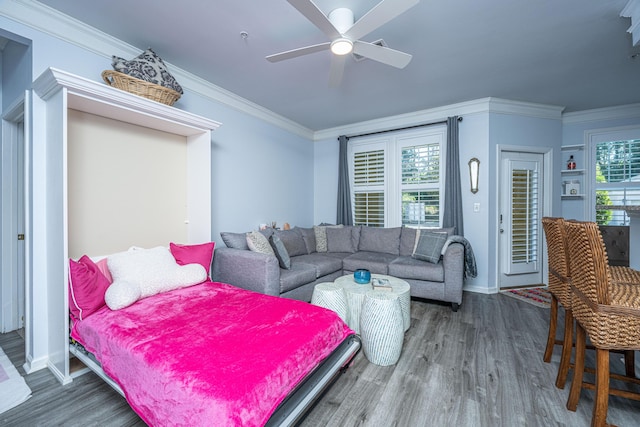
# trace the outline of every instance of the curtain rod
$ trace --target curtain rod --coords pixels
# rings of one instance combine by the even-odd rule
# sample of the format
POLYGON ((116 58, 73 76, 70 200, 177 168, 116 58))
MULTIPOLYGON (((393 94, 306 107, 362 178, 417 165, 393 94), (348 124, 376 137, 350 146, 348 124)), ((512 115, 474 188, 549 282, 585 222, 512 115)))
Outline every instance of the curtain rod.
MULTIPOLYGON (((416 125, 399 128, 385 130, 373 132, 354 135, 350 136, 346 136, 347 139, 373 135, 391 132, 416 128, 437 125, 442 124, 446 124, 448 120, 442 120, 440 121, 427 123, 416 125)), ((458 121, 463 121, 463 116, 458 117, 458 121)))

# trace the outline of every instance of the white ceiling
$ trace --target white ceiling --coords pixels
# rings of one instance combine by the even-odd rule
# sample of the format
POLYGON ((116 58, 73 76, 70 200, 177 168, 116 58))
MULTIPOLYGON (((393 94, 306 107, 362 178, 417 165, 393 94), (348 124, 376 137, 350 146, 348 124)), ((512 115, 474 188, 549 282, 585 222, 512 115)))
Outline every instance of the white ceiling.
MULTIPOLYGON (((213 1, 207 0, 111 0, 79 6, 77 0, 40 0, 45 4, 142 49, 151 47, 166 61, 314 131, 486 97, 494 97, 567 107, 565 112, 636 103, 640 102, 640 57, 633 57, 640 49, 633 47, 628 29, 631 20, 618 16, 628 0, 423 0, 415 7, 362 39, 370 42, 383 38, 389 47, 413 54, 412 62, 402 71, 370 60, 356 62, 349 57, 341 86, 329 89, 328 78, 331 54, 327 51, 277 63, 266 62, 265 55, 327 41, 326 36, 285 0, 258 1, 254 0, 213 1), (242 30, 248 32, 248 39, 241 38, 242 30)), ((315 0, 325 15, 338 6, 354 10, 356 20, 375 5, 378 0, 315 0)))

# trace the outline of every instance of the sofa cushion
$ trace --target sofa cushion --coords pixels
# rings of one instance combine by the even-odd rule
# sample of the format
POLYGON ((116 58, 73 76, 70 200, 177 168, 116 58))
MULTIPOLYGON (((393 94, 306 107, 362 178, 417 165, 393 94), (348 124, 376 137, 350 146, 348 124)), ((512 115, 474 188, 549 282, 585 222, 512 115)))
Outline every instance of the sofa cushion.
POLYGON ((316 242, 316 252, 327 252, 327 245, 326 228, 330 227, 333 228, 342 228, 344 225, 322 225, 318 226, 313 226, 314 230, 316 242))
POLYGON ((276 230, 274 233, 283 243, 290 257, 306 254, 308 253, 302 234, 294 229, 290 230, 276 230))
POLYGON ((310 228, 294 227, 294 230, 298 231, 302 235, 306 248, 307 254, 316 253, 316 242, 314 229, 310 228))
POLYGON ((343 270, 352 272, 360 268, 368 269, 375 274, 388 274, 388 264, 392 262, 397 256, 397 255, 375 252, 360 251, 348 256, 343 259, 343 270))
POLYGON ((409 227, 402 227, 400 242, 399 253, 400 256, 411 256, 415 247, 415 241, 417 229, 409 227))
POLYGON ((247 250, 249 249, 246 238, 246 233, 221 232, 220 235, 223 241, 228 248, 247 250))
POLYGON ((417 238, 416 245, 413 252, 412 257, 416 259, 433 263, 438 263, 442 255, 441 255, 443 247, 448 238, 446 233, 442 232, 433 232, 424 230, 420 230, 417 234, 417 238))
POLYGON ((357 244, 354 240, 355 240, 353 235, 354 227, 350 226, 339 228, 327 228, 325 229, 327 241, 327 252, 339 252, 352 253, 356 252, 357 244))
POLYGON ((361 227, 358 250, 361 251, 385 253, 395 255, 399 255, 401 227, 389 228, 365 227, 361 227))
POLYGON ((286 292, 312 282, 316 280, 316 268, 312 265, 301 263, 294 263, 289 270, 280 269, 280 293, 286 292))
POLYGON ((444 267, 442 263, 435 264, 413 258, 409 256, 399 256, 388 265, 388 273, 389 275, 403 279, 407 279, 422 280, 436 282, 444 282, 444 267))
POLYGON ((298 256, 291 259, 292 265, 300 263, 311 265, 316 269, 316 278, 342 270, 343 263, 342 258, 329 256, 323 254, 313 253, 315 254, 310 254, 298 256))

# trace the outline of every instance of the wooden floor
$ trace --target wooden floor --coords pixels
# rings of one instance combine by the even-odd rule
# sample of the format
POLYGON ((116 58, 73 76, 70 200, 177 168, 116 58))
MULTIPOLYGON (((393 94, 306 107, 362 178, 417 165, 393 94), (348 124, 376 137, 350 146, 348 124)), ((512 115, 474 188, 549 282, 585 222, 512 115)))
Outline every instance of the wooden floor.
MULTIPOLYGON (((465 293, 462 308, 455 314, 448 306, 412 300, 412 325, 405 338, 403 353, 397 366, 381 367, 369 363, 361 352, 350 369, 342 376, 303 421, 303 426, 589 426, 594 392, 583 390, 577 412, 570 412, 565 407, 569 385, 562 391, 554 386, 559 356, 557 348, 551 363, 543 363, 542 357, 548 324, 549 311, 506 296, 465 293)), ((0 416, 0 426, 135 426, 144 424, 121 397, 92 373, 84 375, 66 386, 61 386, 48 370, 41 370, 25 377, 34 394, 28 401, 0 416)), ((608 422, 621 426, 636 426, 640 424, 640 402, 610 397, 608 422)), ((0 334, 0 345, 23 375, 24 341, 15 333, 0 334)), ((612 357, 613 369, 623 374, 624 365, 621 359, 612 357)), ((589 354, 587 362, 593 367, 593 356, 589 354)))

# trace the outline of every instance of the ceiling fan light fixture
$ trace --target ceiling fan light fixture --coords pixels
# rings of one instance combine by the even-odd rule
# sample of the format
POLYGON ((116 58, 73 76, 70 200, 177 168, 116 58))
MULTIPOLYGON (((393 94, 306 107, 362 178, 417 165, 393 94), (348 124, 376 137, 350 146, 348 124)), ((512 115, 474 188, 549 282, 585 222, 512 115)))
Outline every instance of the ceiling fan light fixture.
POLYGON ((351 40, 344 38, 338 38, 331 43, 331 52, 337 55, 345 55, 351 53, 353 50, 353 43, 351 40))

